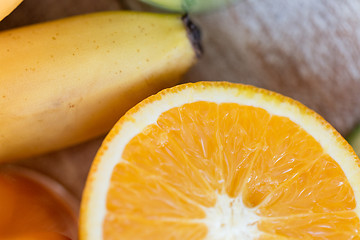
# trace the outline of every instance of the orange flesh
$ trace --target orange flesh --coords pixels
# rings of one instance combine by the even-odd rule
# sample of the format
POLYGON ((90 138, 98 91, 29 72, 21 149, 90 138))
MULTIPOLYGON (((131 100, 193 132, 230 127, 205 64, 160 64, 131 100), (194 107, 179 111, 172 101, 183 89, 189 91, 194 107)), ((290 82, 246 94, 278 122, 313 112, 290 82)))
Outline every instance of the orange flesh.
POLYGON ((15 240, 45 239, 50 240, 64 240, 76 237, 76 233, 77 223, 74 215, 63 202, 47 189, 40 184, 32 180, 27 177, 13 171, 0 170, 0 239, 15 240))
POLYGON ((261 219, 257 224, 259 230, 264 233, 259 239, 263 240, 300 238, 323 239, 359 239, 360 224, 358 216, 353 212, 356 206, 353 190, 341 168, 331 157, 327 155, 316 140, 288 118, 272 115, 260 108, 229 103, 195 102, 171 109, 160 116, 156 124, 150 125, 127 144, 122 155, 123 160, 114 169, 107 198, 107 213, 104 223, 104 239, 111 239, 134 239, 134 235, 140 239, 177 239, 204 239, 208 231, 206 225, 200 221, 206 217, 204 209, 215 206, 218 194, 226 194, 231 197, 241 197, 246 207, 256 209, 256 213, 261 219))

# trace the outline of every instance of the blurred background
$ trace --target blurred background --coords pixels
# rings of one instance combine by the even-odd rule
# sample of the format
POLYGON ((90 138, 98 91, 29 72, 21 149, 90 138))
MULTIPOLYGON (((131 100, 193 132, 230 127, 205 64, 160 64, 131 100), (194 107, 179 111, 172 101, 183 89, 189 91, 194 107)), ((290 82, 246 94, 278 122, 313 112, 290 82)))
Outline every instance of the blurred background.
MULTIPOLYGON (((184 77, 184 82, 195 81, 228 81, 249 84, 275 91, 298 100, 320 114, 336 128, 345 138, 360 120, 360 96, 360 35, 360 3, 356 0, 291 0, 239 0, 222 8, 206 12, 189 14, 195 23, 202 29, 204 54, 197 65, 184 77)), ((163 11, 135 0, 64 0, 60 1, 50 0, 24 0, 18 8, 0 23, 0 31, 31 24, 89 12, 122 9, 148 11, 163 11)), ((64 185, 80 200, 82 191, 91 162, 103 137, 68 149, 35 158, 21 161, 20 164, 31 167, 52 177, 64 185)))

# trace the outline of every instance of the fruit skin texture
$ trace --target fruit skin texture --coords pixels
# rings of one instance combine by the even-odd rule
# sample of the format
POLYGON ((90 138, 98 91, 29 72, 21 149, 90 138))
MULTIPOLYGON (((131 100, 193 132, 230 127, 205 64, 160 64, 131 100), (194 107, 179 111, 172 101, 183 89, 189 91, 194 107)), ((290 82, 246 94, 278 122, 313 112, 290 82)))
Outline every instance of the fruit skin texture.
POLYGON ((0 21, 6 17, 9 14, 23 1, 21 0, 1 0, 0 7, 0 21))
POLYGON ((142 99, 162 89, 177 84, 182 74, 196 62, 195 54, 179 15, 126 12, 104 12, 73 17, 11 30, 0 33, 0 45, 4 46, 0 50, 0 162, 26 157, 66 147, 96 137, 108 131, 123 113, 142 99))

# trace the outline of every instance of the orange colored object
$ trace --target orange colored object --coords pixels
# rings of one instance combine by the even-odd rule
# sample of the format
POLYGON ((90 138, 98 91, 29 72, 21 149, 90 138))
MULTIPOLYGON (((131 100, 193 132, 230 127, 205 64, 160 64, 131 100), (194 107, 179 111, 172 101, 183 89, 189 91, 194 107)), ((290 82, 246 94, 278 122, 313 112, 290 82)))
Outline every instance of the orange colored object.
POLYGON ((254 240, 289 240, 300 239, 323 240, 339 240, 360 239, 360 161, 348 143, 321 117, 300 103, 275 93, 245 85, 213 82, 201 82, 182 85, 163 91, 141 102, 122 117, 105 139, 93 163, 84 192, 80 215, 80 239, 85 240, 113 239, 130 240, 136 239, 147 240, 157 239, 168 240, 218 240, 231 239, 254 240))
POLYGON ((0 239, 13 240, 46 240, 74 240, 77 236, 77 219, 76 204, 74 200, 60 185, 48 178, 29 170, 10 167, 4 167, 0 169, 0 239))
POLYGON ((22 1, 23 0, 1 0, 0 3, 0 21, 11 13, 22 1))

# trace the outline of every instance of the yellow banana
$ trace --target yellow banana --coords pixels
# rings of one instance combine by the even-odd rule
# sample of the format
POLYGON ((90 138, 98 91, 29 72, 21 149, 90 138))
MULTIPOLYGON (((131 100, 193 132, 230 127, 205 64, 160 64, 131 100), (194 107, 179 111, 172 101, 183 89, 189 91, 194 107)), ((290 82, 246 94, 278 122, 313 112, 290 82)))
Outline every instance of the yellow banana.
POLYGON ((0 21, 13 11, 22 1, 23 0, 0 0, 0 21))
POLYGON ((63 148, 95 137, 107 132, 123 113, 142 99, 164 88, 177 84, 182 76, 196 61, 196 40, 198 33, 191 23, 178 15, 131 12, 120 11, 118 12, 104 12, 78 16, 11 30, 0 33, 0 161, 8 161, 63 148))
POLYGON ((173 11, 182 12, 202 12, 211 10, 220 7, 227 5, 233 2, 235 2, 235 0, 140 0, 142 1, 161 8, 173 11))

